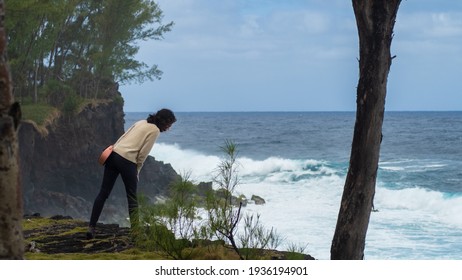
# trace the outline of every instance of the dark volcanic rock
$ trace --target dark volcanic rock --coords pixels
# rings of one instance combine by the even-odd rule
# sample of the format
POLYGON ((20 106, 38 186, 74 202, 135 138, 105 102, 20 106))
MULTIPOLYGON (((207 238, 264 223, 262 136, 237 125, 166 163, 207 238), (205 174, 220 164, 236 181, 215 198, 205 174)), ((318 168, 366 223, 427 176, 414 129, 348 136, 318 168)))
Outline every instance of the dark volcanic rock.
POLYGON ((262 205, 266 203, 266 201, 261 197, 256 195, 252 195, 251 200, 254 201, 255 204, 258 205, 262 205))
POLYGON ((129 229, 121 227, 116 224, 98 224, 96 231, 96 237, 91 240, 86 240, 86 233, 87 223, 73 219, 69 217, 57 216, 59 217, 51 217, 62 221, 51 225, 32 230, 24 230, 24 236, 27 241, 28 239, 26 251, 39 252, 48 254, 67 253, 107 253, 120 252, 134 247, 129 237, 129 229))

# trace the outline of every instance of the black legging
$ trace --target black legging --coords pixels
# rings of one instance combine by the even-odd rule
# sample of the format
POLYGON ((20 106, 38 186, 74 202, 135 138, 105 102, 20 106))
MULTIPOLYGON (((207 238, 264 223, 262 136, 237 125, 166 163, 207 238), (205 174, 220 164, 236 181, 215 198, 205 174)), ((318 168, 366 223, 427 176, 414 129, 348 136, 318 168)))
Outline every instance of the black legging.
POLYGON ((128 207, 131 225, 133 227, 138 220, 137 209, 138 206, 136 193, 138 180, 137 175, 137 168, 136 164, 124 158, 115 152, 112 152, 105 164, 103 181, 102 182, 100 191, 95 200, 93 207, 89 225, 93 227, 95 226, 100 216, 106 200, 109 196, 113 188, 117 178, 120 174, 124 183, 128 202, 128 207))

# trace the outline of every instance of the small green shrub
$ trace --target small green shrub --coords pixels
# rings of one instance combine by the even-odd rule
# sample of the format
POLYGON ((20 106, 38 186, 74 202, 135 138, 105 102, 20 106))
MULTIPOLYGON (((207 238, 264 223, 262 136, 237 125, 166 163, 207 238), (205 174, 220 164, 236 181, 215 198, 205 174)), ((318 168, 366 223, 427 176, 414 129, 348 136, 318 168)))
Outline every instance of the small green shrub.
POLYGON ((83 100, 81 97, 74 93, 67 93, 63 104, 63 113, 66 115, 72 115, 76 113, 80 107, 80 106, 83 102, 83 100))
POLYGON ((283 239, 277 234, 276 230, 272 228, 268 230, 263 225, 260 220, 260 214, 255 215, 253 214, 251 215, 246 215, 244 218, 244 225, 243 232, 238 235, 242 247, 241 251, 245 259, 256 259, 261 254, 262 250, 267 249, 275 249, 279 246, 283 239))
POLYGON ((303 260, 305 251, 308 245, 309 244, 302 245, 293 243, 288 245, 287 251, 288 251, 286 255, 288 260, 303 260))
POLYGON ((190 259, 192 251, 186 249, 192 247, 192 240, 203 238, 207 235, 207 230, 200 225, 197 213, 198 209, 194 193, 195 192, 194 185, 189 179, 188 175, 182 176, 170 186, 170 197, 165 202, 156 204, 148 204, 146 198, 140 198, 140 205, 139 209, 140 219, 140 225, 136 235, 137 245, 149 250, 161 250, 174 259, 190 259))
POLYGON ((218 165, 214 182, 218 187, 218 192, 209 192, 206 202, 206 207, 208 218, 208 225, 211 231, 215 233, 218 239, 227 239, 237 254, 243 259, 243 257, 237 245, 236 241, 238 225, 241 219, 241 214, 242 202, 236 208, 233 202, 233 195, 239 182, 237 156, 237 147, 235 143, 227 139, 221 149, 225 156, 222 161, 218 165))

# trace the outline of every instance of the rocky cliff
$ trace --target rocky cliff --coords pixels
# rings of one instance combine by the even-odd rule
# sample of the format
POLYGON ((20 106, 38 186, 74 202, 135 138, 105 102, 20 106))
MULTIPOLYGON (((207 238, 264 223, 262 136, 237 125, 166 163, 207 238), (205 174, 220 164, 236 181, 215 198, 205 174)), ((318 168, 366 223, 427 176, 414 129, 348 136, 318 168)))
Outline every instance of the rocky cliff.
MULTIPOLYGON (((108 145, 115 142, 124 130, 124 114, 121 102, 111 101, 104 102, 100 101, 87 105, 79 112, 71 116, 59 116, 44 128, 39 129, 33 122, 25 121, 21 124, 19 132, 21 176, 24 201, 24 212, 29 214, 39 212, 42 216, 61 215, 69 215, 76 218, 88 220, 91 211, 92 203, 97 194, 101 183, 104 168, 97 163, 97 159, 102 150, 108 145)), ((149 156, 140 174, 139 192, 151 198, 166 194, 169 184, 179 176, 170 165, 159 162, 149 156)), ((101 216, 101 221, 123 223, 127 214, 127 205, 123 183, 119 178, 101 216)))

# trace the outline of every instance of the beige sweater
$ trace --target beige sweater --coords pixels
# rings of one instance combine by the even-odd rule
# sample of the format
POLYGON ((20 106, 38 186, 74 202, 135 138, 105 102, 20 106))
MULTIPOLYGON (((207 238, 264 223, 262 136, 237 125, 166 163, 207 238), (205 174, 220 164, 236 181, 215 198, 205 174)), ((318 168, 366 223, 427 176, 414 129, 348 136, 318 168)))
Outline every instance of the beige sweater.
POLYGON ((149 123, 145 120, 140 120, 131 126, 117 141, 114 145, 113 151, 130 161, 137 164, 138 175, 144 162, 152 148, 160 132, 159 128, 154 124, 149 123))

